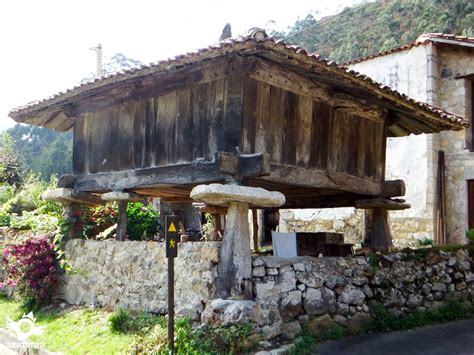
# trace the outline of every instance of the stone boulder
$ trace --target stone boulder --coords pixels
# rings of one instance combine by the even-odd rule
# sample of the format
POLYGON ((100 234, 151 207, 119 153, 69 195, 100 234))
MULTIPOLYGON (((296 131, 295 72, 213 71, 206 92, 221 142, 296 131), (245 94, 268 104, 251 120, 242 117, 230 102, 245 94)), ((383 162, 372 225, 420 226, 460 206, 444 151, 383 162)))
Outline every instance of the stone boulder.
POLYGON ((297 316, 300 312, 302 308, 302 292, 298 290, 294 290, 296 291, 291 291, 284 296, 281 301, 280 306, 280 313, 284 320, 289 320, 297 316))
POLYGON ((333 291, 324 287, 319 289, 311 288, 306 289, 306 296, 304 302, 304 308, 307 314, 312 315, 317 315, 327 313, 334 313, 336 308, 336 299, 335 295, 333 291))
POLYGON ((329 315, 325 314, 324 315, 317 317, 314 318, 309 321, 306 326, 311 332, 318 334, 323 333, 336 324, 335 323, 335 322, 329 315))
POLYGON ((231 300, 215 299, 208 304, 201 315, 201 319, 202 323, 213 325, 220 325, 227 326, 237 324, 246 324, 250 321, 256 318, 256 305, 254 301, 244 300, 231 300))
POLYGON ((366 296, 364 292, 360 289, 352 285, 346 285, 343 290, 339 298, 340 302, 348 304, 361 305, 363 304, 366 296))

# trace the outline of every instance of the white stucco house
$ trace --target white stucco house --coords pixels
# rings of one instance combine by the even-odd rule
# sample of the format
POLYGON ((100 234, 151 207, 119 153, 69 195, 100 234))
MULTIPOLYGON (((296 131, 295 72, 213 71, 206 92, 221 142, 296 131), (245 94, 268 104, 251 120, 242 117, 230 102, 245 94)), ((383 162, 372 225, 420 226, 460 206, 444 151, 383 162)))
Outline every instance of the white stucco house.
MULTIPOLYGON (((417 240, 428 238, 433 239, 438 243, 465 243, 465 231, 474 227, 474 131, 472 127, 462 131, 448 131, 437 134, 410 135, 406 137, 390 139, 387 146, 387 161, 386 178, 397 177, 402 178, 406 184, 406 200, 413 206, 409 209, 390 213, 391 227, 395 246, 415 245, 417 240)), ((474 37, 466 37, 437 33, 423 34, 413 43, 346 63, 348 68, 366 75, 416 100, 428 103, 464 117, 473 121, 474 79, 474 37)), ((347 239, 353 242, 360 241, 363 236, 363 212, 345 208, 335 212, 320 210, 291 210, 281 211, 280 230, 311 231, 330 230, 344 233, 347 239)))

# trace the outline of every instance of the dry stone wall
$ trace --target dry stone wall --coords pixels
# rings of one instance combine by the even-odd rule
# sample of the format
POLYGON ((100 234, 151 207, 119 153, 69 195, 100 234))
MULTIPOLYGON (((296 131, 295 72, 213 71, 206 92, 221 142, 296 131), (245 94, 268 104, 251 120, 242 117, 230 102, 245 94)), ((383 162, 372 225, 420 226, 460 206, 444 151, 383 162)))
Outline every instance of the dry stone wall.
MULTIPOLYGON (((152 312, 167 313, 167 263, 164 243, 152 242, 124 241, 97 241, 74 239, 66 244, 66 254, 73 270, 64 276, 61 297, 71 304, 95 305, 104 307, 140 309, 152 312)), ((205 303, 209 300, 214 298, 215 288, 215 281, 219 256, 220 242, 190 242, 188 243, 179 243, 178 257, 175 261, 175 295, 177 315, 185 315, 198 319, 205 303)))
POLYGON ((251 322, 256 324, 264 337, 268 340, 278 339, 291 340, 299 333, 304 325, 315 331, 322 331, 337 323, 354 333, 361 329, 364 323, 372 317, 371 306, 378 303, 394 314, 406 313, 436 307, 447 301, 474 301, 474 277, 471 259, 465 250, 454 252, 429 252, 425 259, 415 255, 400 252, 393 254, 378 256, 378 260, 361 256, 344 258, 328 257, 323 258, 301 257, 293 258, 253 257, 253 277, 255 297, 254 301, 213 300, 202 314, 202 320, 207 323, 229 324, 251 322))

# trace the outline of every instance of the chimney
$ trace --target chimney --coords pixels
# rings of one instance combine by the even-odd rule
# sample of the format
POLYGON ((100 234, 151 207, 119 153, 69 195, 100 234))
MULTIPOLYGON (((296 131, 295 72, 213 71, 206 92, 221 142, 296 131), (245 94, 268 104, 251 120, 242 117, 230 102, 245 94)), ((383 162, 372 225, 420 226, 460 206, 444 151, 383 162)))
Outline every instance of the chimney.
POLYGON ((219 40, 222 41, 228 38, 232 38, 231 27, 230 23, 227 23, 223 29, 222 33, 219 40))

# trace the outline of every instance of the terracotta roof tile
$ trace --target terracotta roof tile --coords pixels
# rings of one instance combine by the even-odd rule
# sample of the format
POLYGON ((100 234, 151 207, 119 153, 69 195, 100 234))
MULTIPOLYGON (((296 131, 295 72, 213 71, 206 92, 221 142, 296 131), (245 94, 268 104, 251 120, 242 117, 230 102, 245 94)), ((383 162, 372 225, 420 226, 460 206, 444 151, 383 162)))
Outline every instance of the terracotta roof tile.
POLYGON ((388 50, 376 53, 349 61, 340 64, 346 66, 358 63, 375 58, 402 51, 430 43, 436 43, 436 40, 445 40, 457 42, 460 44, 466 43, 469 44, 474 44, 474 37, 468 37, 455 35, 451 34, 435 33, 427 33, 421 35, 414 41, 408 44, 398 47, 393 48, 388 50))

